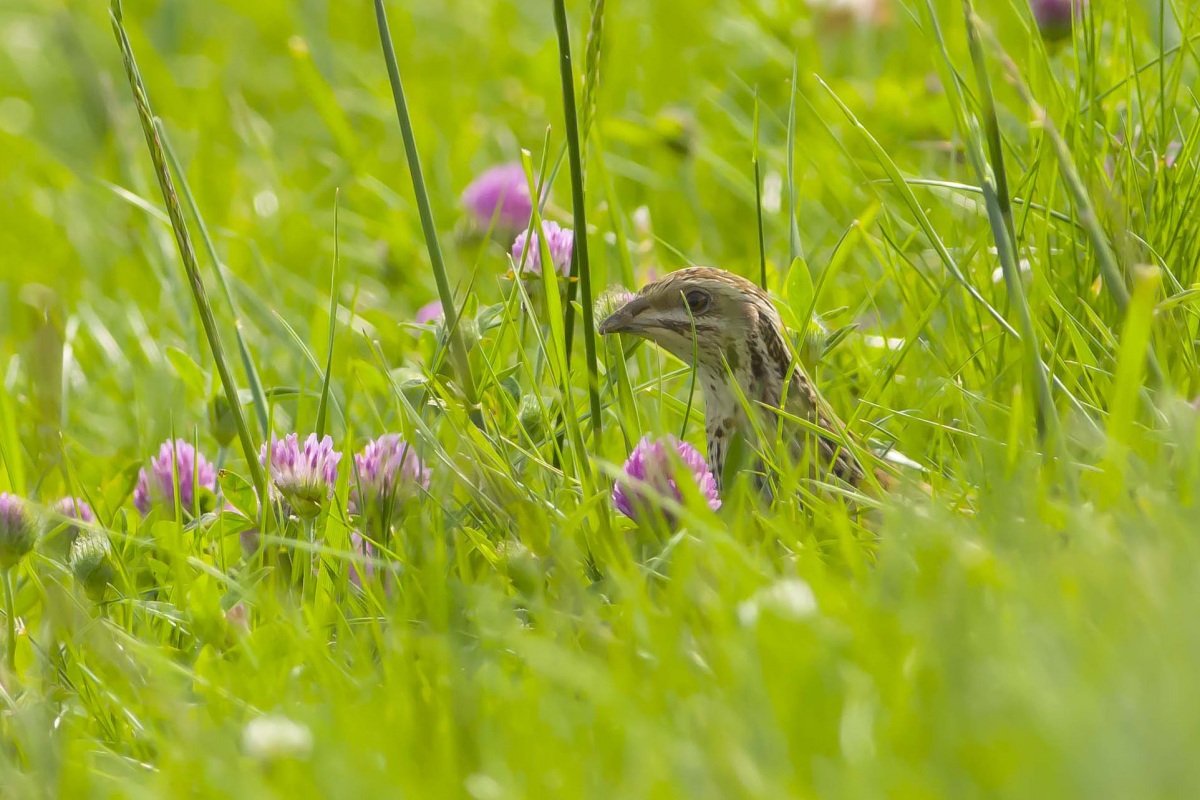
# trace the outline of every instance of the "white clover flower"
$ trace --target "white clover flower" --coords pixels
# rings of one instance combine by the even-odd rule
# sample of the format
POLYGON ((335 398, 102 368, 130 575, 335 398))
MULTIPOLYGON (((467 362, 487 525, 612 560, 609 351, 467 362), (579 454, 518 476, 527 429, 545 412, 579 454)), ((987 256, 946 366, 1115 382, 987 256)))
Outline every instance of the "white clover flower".
POLYGON ((280 715, 267 715, 250 720, 244 727, 242 739, 243 750, 251 757, 257 760, 266 761, 288 758, 304 759, 308 757, 312 750, 313 742, 311 733, 307 726, 280 715))
POLYGON ((798 620, 814 615, 817 610, 817 602, 811 587, 800 578, 784 578, 769 586, 759 590, 752 597, 738 605, 737 612, 738 618, 742 625, 749 627, 756 624, 762 612, 769 611, 785 619, 798 620))

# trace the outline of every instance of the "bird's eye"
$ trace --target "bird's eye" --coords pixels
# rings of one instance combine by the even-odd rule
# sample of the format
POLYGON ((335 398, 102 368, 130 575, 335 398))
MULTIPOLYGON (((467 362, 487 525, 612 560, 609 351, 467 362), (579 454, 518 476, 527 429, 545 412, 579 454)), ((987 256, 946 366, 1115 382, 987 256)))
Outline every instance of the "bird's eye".
POLYGON ((686 292, 685 298, 690 312, 694 315, 700 314, 708 309, 710 302, 710 297, 708 293, 699 289, 686 292))

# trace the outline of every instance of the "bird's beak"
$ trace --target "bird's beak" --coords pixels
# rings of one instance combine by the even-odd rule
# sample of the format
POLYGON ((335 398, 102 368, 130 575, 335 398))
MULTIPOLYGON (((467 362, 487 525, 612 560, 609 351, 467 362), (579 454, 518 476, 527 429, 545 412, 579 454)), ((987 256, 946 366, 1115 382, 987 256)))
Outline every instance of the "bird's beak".
POLYGON ((636 333, 641 331, 644 327, 636 317, 649 306, 643 298, 635 297, 602 321, 598 330, 601 335, 608 335, 616 333, 636 333))

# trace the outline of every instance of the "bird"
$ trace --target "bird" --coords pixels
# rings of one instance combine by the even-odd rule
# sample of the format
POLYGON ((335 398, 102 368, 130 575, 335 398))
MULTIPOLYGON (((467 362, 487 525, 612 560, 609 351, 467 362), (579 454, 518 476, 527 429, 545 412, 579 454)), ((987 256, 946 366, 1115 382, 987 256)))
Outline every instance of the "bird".
MULTIPOLYGON (((831 476, 852 487, 859 487, 868 473, 862 460, 845 445, 844 427, 829 408, 789 346, 783 320, 767 292, 750 280, 717 267, 697 266, 679 269, 649 283, 599 323, 600 335, 626 334, 645 338, 693 367, 705 399, 706 460, 719 486, 727 483, 726 467, 732 444, 740 438, 754 447, 761 432, 768 436, 782 420, 785 440, 798 463, 807 463, 814 477, 826 480, 831 476)), ((885 482, 892 476, 876 467, 872 473, 885 482)))

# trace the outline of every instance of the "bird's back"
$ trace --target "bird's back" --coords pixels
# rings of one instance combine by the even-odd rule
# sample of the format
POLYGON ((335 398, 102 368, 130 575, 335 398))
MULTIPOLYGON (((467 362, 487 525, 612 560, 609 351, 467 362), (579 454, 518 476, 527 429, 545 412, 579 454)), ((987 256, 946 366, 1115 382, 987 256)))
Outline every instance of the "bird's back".
POLYGON ((749 382, 752 398, 763 407, 768 431, 775 431, 780 424, 792 457, 799 463, 807 462, 814 477, 824 477, 829 474, 852 485, 859 485, 864 475, 862 466, 852 452, 842 445, 844 430, 834 414, 826 405, 786 342, 784 329, 777 312, 769 301, 760 307, 752 342, 749 382), (771 409, 783 409, 782 415, 771 409))

